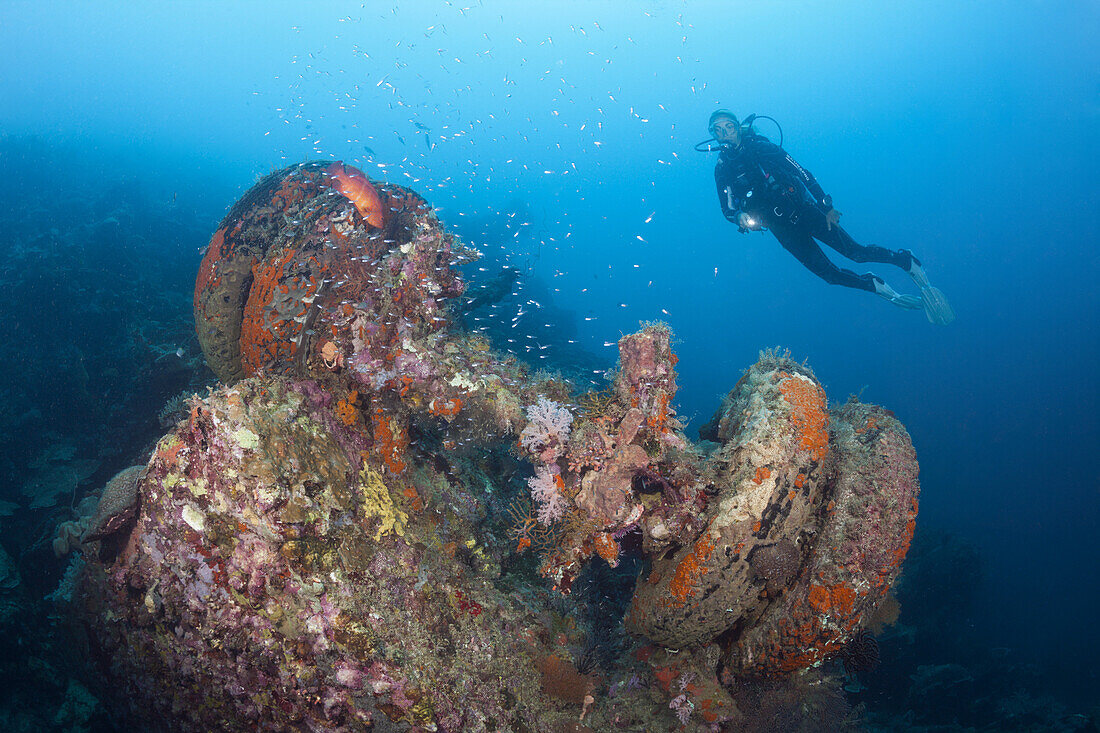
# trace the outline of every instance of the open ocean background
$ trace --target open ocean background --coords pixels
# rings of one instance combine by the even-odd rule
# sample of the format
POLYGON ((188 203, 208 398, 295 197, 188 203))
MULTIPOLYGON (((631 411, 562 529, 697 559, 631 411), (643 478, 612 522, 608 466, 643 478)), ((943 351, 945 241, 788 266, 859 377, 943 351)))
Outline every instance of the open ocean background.
MULTIPOLYGON (((900 588, 901 622, 882 643, 883 666, 852 699, 897 720, 1023 729, 1096 724, 1100 703, 1100 500, 1098 392, 1100 288, 1100 5, 1092 0, 997 2, 398 2, 4 2, 0 6, 0 367, 0 508, 0 541, 37 599, 55 588, 64 566, 34 548, 60 516, 49 507, 27 508, 27 478, 58 445, 87 461, 74 496, 99 485, 161 431, 155 415, 176 392, 203 384, 191 322, 191 291, 202 250, 223 214, 261 175, 304 159, 338 159, 421 192, 445 222, 484 252, 485 278, 507 263, 523 272, 518 289, 484 325, 502 347, 547 366, 589 363, 596 383, 615 362, 615 341, 644 321, 665 320, 678 338, 679 410, 692 438, 761 349, 780 346, 812 367, 834 402, 853 394, 893 410, 911 433, 920 462, 922 491, 916 541, 900 588), (785 147, 832 195, 846 229, 861 243, 912 249, 959 314, 955 324, 938 328, 867 293, 829 286, 806 270, 768 234, 741 235, 720 214, 712 180, 715 155, 693 151, 717 107, 775 117, 782 125, 785 147), (919 668, 955 665, 969 675, 923 696, 910 688, 919 668), (194 368, 165 370, 163 357, 178 346, 194 368), (982 696, 1004 702, 1001 719, 973 708, 982 696)), ((12 679, 45 633, 42 619, 26 619, 24 638, 8 639, 2 677, 12 679)), ((900 290, 916 292, 905 273, 885 265, 853 266, 880 274, 900 290)), ((757 129, 776 141, 775 126, 763 120, 757 129)))

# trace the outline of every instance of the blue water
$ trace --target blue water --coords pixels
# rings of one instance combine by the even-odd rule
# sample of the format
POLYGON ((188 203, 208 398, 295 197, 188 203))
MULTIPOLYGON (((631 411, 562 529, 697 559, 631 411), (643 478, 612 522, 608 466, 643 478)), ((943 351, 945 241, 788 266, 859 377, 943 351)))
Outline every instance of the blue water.
MULTIPOLYGON (((1100 118, 1100 6, 1088 0, 1004 3, 754 2, 470 2, 335 3, 6 2, 0 10, 0 131, 53 151, 48 171, 31 170, 9 155, 0 159, 5 181, 46 181, 56 216, 99 181, 133 181, 149 199, 188 212, 195 234, 175 246, 197 254, 222 214, 261 174, 307 158, 342 159, 377 177, 413 187, 486 253, 486 262, 511 262, 529 277, 500 319, 526 313, 515 350, 534 360, 540 334, 560 329, 613 366, 615 341, 643 321, 666 320, 679 338, 680 410, 695 433, 762 348, 778 345, 807 360, 834 401, 853 393, 893 410, 910 431, 919 456, 923 491, 917 531, 947 530, 977 550, 983 570, 969 610, 955 621, 975 648, 1009 649, 1015 661, 1035 663, 1045 684, 1082 709, 1097 705, 1100 490, 1095 458, 1100 439, 1097 396, 1100 187, 1096 180, 1100 118), (787 151, 817 176, 857 241, 913 250, 957 310, 957 323, 938 328, 867 293, 829 286, 806 270, 767 234, 740 235, 719 213, 712 176, 714 156, 693 151, 717 107, 779 119, 787 151)), ((913 288, 904 273, 885 265, 852 266, 858 273, 871 268, 900 289, 913 288)), ((176 274, 185 291, 194 276, 184 263, 176 274)), ((775 128, 763 121, 757 129, 776 140, 775 128)))

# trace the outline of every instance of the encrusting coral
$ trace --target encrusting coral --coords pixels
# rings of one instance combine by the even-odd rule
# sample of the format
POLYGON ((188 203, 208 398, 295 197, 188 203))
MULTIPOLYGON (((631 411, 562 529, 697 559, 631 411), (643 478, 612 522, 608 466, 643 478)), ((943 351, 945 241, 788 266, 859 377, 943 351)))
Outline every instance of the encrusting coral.
POLYGON ((78 642, 90 651, 107 708, 134 729, 196 731, 217 729, 479 731, 734 729, 747 718, 732 695, 742 675, 783 677, 819 664, 861 633, 889 592, 911 538, 918 492, 915 455, 905 429, 885 409, 853 402, 831 411, 812 371, 782 356, 764 354, 729 394, 706 436, 720 445, 707 455, 684 435, 674 407, 677 361, 668 327, 653 323, 619 340, 619 365, 609 389, 585 396, 457 328, 448 306, 466 287, 454 266, 476 256, 441 227, 430 207, 408 188, 371 181, 349 165, 302 164, 272 174, 246 193, 216 230, 199 271, 195 293, 196 326, 208 361, 226 385, 191 403, 190 415, 161 440, 146 466, 130 468, 134 495, 109 511, 84 538, 86 559, 69 611, 78 642), (581 637, 568 594, 589 562, 636 568, 647 559, 625 618, 634 642, 596 672, 569 654, 581 637), (519 579, 525 562, 546 579, 546 588, 519 579), (527 466, 529 481, 502 466, 527 466))

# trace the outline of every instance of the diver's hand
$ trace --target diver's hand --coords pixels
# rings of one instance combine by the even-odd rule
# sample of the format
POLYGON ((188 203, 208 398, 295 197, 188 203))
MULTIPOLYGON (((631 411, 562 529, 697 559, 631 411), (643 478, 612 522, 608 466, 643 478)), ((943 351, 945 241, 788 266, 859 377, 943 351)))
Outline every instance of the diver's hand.
POLYGON ((841 213, 834 208, 831 208, 825 215, 828 230, 831 230, 831 227, 838 224, 841 213))

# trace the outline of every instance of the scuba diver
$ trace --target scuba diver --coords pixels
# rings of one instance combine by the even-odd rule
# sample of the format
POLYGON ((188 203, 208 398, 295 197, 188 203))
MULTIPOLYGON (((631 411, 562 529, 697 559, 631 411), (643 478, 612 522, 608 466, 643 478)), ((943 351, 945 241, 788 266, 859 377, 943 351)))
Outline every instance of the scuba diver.
POLYGON ((740 233, 769 229, 783 247, 812 272, 829 283, 873 292, 904 309, 923 309, 929 322, 946 326, 956 318, 943 293, 931 285, 918 259, 908 250, 890 250, 882 247, 860 245, 837 224, 841 215, 810 172, 801 167, 782 147, 782 136, 778 146, 753 130, 754 114, 741 124, 729 110, 719 109, 710 116, 708 130, 713 138, 697 145, 696 150, 709 151, 711 141, 719 144, 720 156, 715 168, 715 180, 721 208, 726 219, 738 225, 740 233), (859 274, 837 266, 823 253, 818 240, 850 260, 892 264, 908 273, 920 289, 920 297, 898 293, 880 277, 872 273, 859 274))

